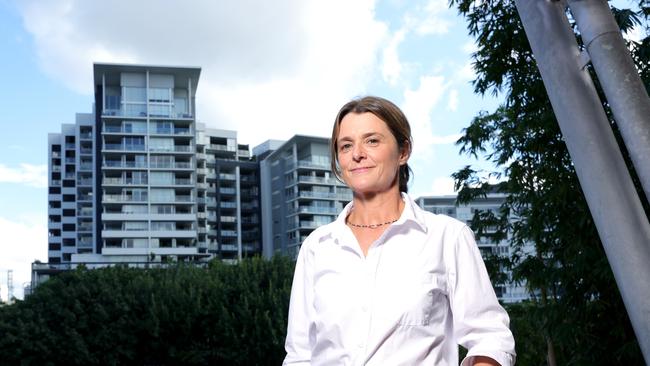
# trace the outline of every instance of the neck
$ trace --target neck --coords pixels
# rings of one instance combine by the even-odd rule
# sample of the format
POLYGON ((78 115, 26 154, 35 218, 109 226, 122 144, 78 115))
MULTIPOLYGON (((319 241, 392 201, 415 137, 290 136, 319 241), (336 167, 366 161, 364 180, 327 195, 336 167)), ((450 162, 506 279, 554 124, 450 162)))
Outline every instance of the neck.
POLYGON ((360 195, 354 194, 353 203, 353 208, 348 216, 348 222, 358 225, 376 225, 396 220, 399 218, 404 207, 404 203, 402 199, 401 194, 398 189, 380 194, 366 195, 360 195))

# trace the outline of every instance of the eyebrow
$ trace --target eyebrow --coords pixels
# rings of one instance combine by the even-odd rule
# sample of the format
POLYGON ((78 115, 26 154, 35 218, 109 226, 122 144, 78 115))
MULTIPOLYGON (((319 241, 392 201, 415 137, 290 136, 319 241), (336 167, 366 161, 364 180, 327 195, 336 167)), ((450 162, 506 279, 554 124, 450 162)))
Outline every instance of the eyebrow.
MULTIPOLYGON (((384 136, 382 133, 378 132, 367 132, 369 133, 364 133, 362 136, 364 139, 375 135, 383 138, 384 136)), ((338 139, 337 140, 337 144, 344 141, 353 141, 353 139, 351 137, 345 136, 338 139)))

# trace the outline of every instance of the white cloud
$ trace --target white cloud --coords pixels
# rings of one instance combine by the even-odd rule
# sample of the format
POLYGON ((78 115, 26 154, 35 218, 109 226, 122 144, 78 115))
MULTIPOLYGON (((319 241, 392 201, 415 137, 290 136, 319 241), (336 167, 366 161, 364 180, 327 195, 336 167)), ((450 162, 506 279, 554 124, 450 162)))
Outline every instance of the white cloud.
POLYGON ((468 82, 469 81, 476 79, 476 72, 472 63, 473 62, 467 62, 459 69, 456 72, 455 78, 456 78, 460 81, 468 82))
POLYGON ((431 187, 431 191, 430 195, 455 195, 456 193, 454 190, 454 182, 453 178, 449 177, 436 177, 433 181, 431 187))
POLYGON ((448 104, 447 105, 447 109, 453 112, 457 110, 459 101, 458 90, 456 89, 452 89, 449 94, 448 104))
POLYGON ((6 300, 7 298, 6 276, 8 270, 13 270, 13 275, 14 297, 23 298, 23 285, 31 281, 31 263, 35 260, 47 261, 47 232, 46 219, 43 215, 33 216, 35 217, 24 217, 9 219, 0 216, 0 231, 2 234, 2 241, 0 244, 0 272, 2 273, 3 291, 1 297, 6 300), (38 217, 37 221, 33 218, 38 217))
POLYGON ((412 20, 414 24, 415 33, 419 35, 439 35, 448 33, 452 23, 449 19, 453 19, 451 12, 447 4, 447 0, 430 0, 420 11, 421 17, 416 20, 412 20))
POLYGON ((394 33, 387 46, 383 51, 383 56, 382 73, 383 79, 391 85, 396 85, 402 71, 402 64, 399 57, 398 47, 404 39, 406 34, 406 29, 402 29, 394 33))
POLYGON ((92 92, 92 62, 107 62, 202 66, 202 73, 197 92, 198 118, 209 126, 239 130, 240 143, 257 144, 269 138, 288 138, 292 133, 328 134, 336 110, 351 97, 365 93, 365 84, 378 67, 380 53, 387 36, 386 25, 374 19, 374 0, 349 1, 289 0, 262 2, 253 0, 231 1, 197 0, 190 6, 184 2, 133 1, 92 2, 77 0, 51 1, 27 0, 21 6, 25 27, 33 35, 41 68, 47 73, 71 88, 88 94, 92 92))
POLYGON ((12 168, 0 163, 0 183, 17 183, 39 188, 47 188, 47 165, 20 164, 20 168, 12 168))
POLYGON ((463 52, 469 55, 470 55, 475 52, 478 51, 478 46, 474 40, 469 40, 471 41, 466 42, 461 48, 463 52))

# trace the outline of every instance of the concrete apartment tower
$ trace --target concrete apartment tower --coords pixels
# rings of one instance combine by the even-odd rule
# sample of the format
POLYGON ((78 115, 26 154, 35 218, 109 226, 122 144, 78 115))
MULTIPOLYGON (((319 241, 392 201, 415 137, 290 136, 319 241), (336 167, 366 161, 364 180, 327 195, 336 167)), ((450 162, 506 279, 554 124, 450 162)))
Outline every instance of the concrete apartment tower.
POLYGON ((282 254, 296 257, 301 244, 308 234, 318 227, 333 222, 346 204, 352 200, 352 191, 333 176, 330 170, 329 139, 321 137, 297 135, 279 146, 277 141, 270 141, 255 148, 255 154, 263 157, 260 163, 260 173, 262 180, 262 202, 264 257, 270 257, 276 254, 282 254), (264 150, 273 148, 272 153, 264 150))
POLYGON ((60 132, 48 135, 49 199, 49 266, 35 267, 39 271, 54 266, 54 270, 66 270, 69 263, 103 264, 121 262, 156 262, 168 260, 195 260, 215 257, 230 261, 262 253, 259 164, 249 151, 249 146, 237 143, 237 131, 207 128, 196 120, 195 96, 201 68, 108 64, 94 64, 94 113, 76 115, 76 124, 63 124, 60 132))
POLYGON ((198 233, 200 223, 197 216, 196 130, 194 97, 200 73, 200 68, 186 68, 105 64, 94 64, 95 114, 78 114, 76 125, 62 125, 62 133, 48 135, 50 184, 49 199, 49 263, 84 262, 134 262, 157 261, 167 259, 195 259, 208 255, 207 243, 198 233))

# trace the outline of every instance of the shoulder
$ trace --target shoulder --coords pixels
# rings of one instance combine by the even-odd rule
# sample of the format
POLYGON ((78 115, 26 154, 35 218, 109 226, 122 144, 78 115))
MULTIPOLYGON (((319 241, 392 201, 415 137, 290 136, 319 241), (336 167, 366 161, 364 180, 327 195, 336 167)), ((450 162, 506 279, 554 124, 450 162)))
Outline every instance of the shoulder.
POLYGON ((310 250, 322 242, 333 238, 334 233, 341 224, 335 221, 328 224, 320 226, 309 234, 305 239, 302 244, 303 250, 310 250))
POLYGON ((426 228, 427 232, 434 233, 440 233, 448 237, 451 236, 457 237, 463 231, 471 231, 467 224, 455 218, 441 214, 435 214, 421 208, 414 202, 413 207, 415 216, 422 226, 426 228))

